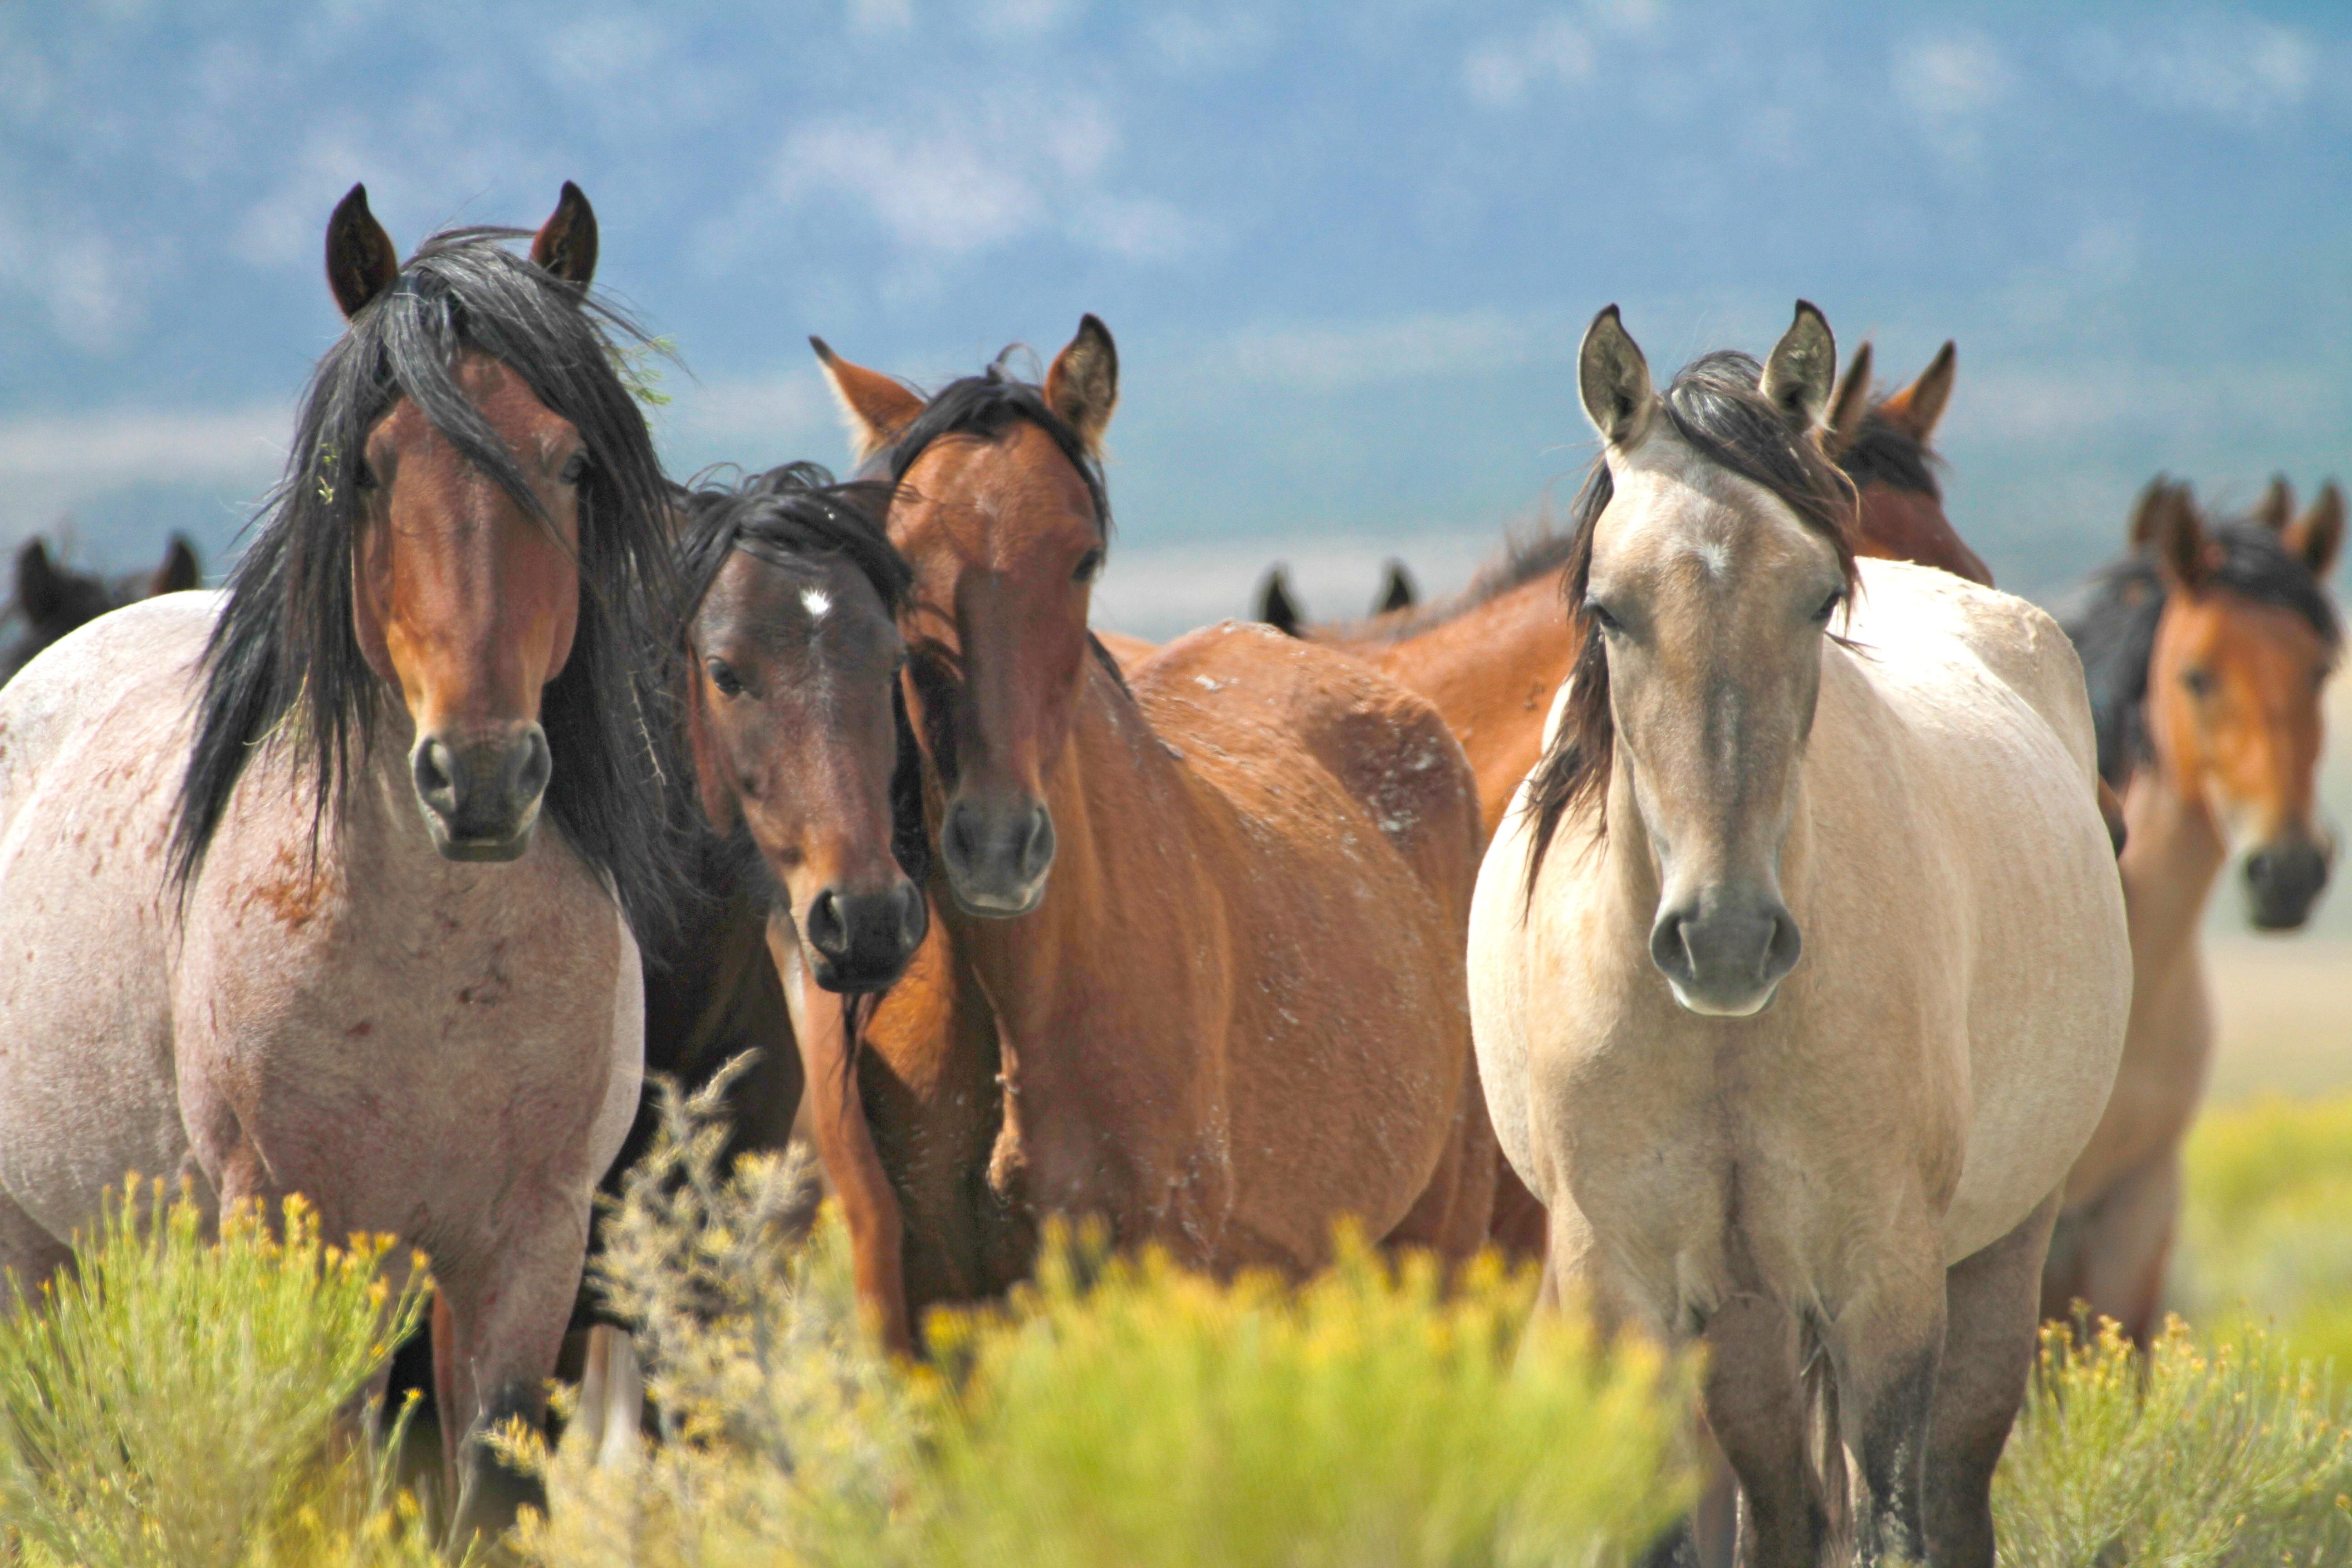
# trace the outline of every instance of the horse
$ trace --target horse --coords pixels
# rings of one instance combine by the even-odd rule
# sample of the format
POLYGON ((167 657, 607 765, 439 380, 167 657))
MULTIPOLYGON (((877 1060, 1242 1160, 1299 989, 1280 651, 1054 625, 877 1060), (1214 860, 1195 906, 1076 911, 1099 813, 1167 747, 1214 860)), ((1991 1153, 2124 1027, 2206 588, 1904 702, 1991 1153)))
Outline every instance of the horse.
POLYGON ((305 391, 288 465, 224 593, 168 595, 104 616, 49 648, 0 694, 0 1258, 25 1289, 59 1270, 125 1170, 178 1176, 211 1209, 303 1194, 329 1233, 392 1233, 428 1257, 437 1291, 431 1332, 457 1542, 499 1531, 540 1489, 499 1463, 481 1434, 513 1416, 535 1422, 582 1272, 593 1194, 637 1107, 643 1007, 635 934, 660 931, 677 880, 667 783, 682 775, 666 720, 674 595, 663 477, 641 412, 616 369, 614 343, 636 330, 590 291, 598 237, 591 205, 572 184, 541 229, 444 231, 404 264, 355 185, 327 225, 328 282, 347 323, 305 391))
POLYGON ((2212 1042, 2211 1011, 2198 940, 2207 900, 2230 859, 2241 858, 2248 916, 2256 930, 2283 932, 2301 927, 2326 882, 2336 845, 2317 818, 2315 782, 2322 746, 2322 690, 2341 650, 2342 629, 2324 586, 2343 543, 2344 493, 2331 480, 2300 516, 2282 478, 2250 517, 2215 526, 2201 518, 2189 486, 2158 478, 2139 497, 2130 526, 2130 552, 2098 574, 2065 626, 2083 656, 2097 721, 2101 773, 2123 799, 2128 834, 2119 862, 2130 918, 2136 979, 2129 1033, 2111 1105, 2071 1176, 2044 1279, 2043 1313, 2063 1320, 2081 1300, 2144 1344, 2156 1327, 2180 1191, 2179 1147, 2201 1099, 2212 1042))
POLYGON ((150 597, 201 587, 202 571, 193 546, 184 535, 174 532, 169 539, 163 561, 154 571, 110 578, 70 569, 54 561, 44 539, 36 535, 20 548, 15 563, 15 589, 5 612, 23 623, 19 637, 0 656, 0 685, 4 685, 42 650, 79 626, 111 610, 150 597))
POLYGON ((1772 1565, 1828 1562, 1849 1530, 1860 1562, 1991 1564, 1990 1482, 2034 1355, 2040 1266, 2067 1169, 2101 1116, 2121 1044, 2131 981, 2122 896, 2094 796, 2094 727, 2073 647, 2042 611, 1938 570, 1854 556, 1845 515, 1853 492, 1819 446, 1835 343, 1821 313, 1803 302, 1768 361, 1715 353, 1685 368, 1661 395, 1613 305, 1596 317, 1580 347, 1580 392, 1605 447, 1576 503, 1565 584, 1578 660, 1549 718, 1545 751, 1485 856, 1471 919, 1470 974, 1475 1036, 1499 1140, 1550 1218, 1543 1304, 1588 1300, 1604 1325, 1708 1347, 1701 1403, 1739 1485, 1739 1562, 1772 1565))
MULTIPOLYGON (((1256 597, 1258 609, 1255 618, 1288 636, 1300 636, 1307 623, 1284 564, 1276 562, 1261 580, 1256 597)), ((1391 557, 1383 563, 1381 586, 1376 595, 1370 614, 1374 618, 1414 608, 1421 602, 1418 588, 1403 562, 1391 557)))
MULTIPOLYGON (((1098 452, 1118 394, 1116 347, 1091 315, 1036 385, 995 367, 927 396, 814 344, 868 475, 896 483, 888 531, 916 573, 906 683, 933 846, 934 936, 874 1014, 858 1102, 887 1185, 873 1198, 900 1215, 902 1300, 883 1304, 902 1341, 926 1301, 1000 1290, 1027 1270, 1042 1215, 1096 1216, 1117 1245, 1163 1244, 1184 1264, 1223 1273, 1259 1265, 1298 1275, 1324 1262, 1342 1215, 1377 1239, 1465 1256, 1484 1239, 1494 1152, 1465 1033, 1460 946, 1478 837, 1474 783, 1435 710, 1354 658, 1233 622, 1194 631, 1124 671, 1087 629, 1090 589, 1106 559, 1111 520, 1098 452)), ((827 1164, 839 1186, 862 1178, 827 1164)))

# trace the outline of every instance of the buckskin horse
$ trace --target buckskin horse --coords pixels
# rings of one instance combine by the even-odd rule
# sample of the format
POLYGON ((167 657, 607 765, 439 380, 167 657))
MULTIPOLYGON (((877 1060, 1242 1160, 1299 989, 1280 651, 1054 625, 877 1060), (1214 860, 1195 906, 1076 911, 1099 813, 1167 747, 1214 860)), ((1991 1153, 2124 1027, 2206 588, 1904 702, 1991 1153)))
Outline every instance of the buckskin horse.
POLYGON ((446 1448, 457 1467, 456 1538, 497 1531, 538 1489, 499 1464, 479 1434, 511 1415, 536 1421, 582 1270, 593 1194, 637 1106, 642 1018, 636 929, 659 930, 675 879, 662 792, 683 771, 665 738, 674 608, 665 484, 640 411, 614 368, 614 338, 635 331, 588 291, 597 247, 593 212, 571 184, 522 259, 503 246, 524 231, 474 229, 438 234, 404 265, 355 185, 328 224, 327 271, 348 327, 318 365, 300 407, 287 471, 224 594, 170 595, 104 616, 41 655, 0 699, 0 1260, 27 1289, 68 1261, 68 1242, 127 1170, 185 1178, 208 1206, 307 1196, 329 1233, 390 1232, 428 1255, 438 1290, 432 1328, 446 1448))
POLYGON ((1466 1254, 1484 1237, 1494 1152, 1465 1032, 1460 945, 1477 838, 1475 792, 1460 751, 1432 708, 1357 660, 1233 622, 1189 634, 1123 673, 1086 626, 1090 587, 1105 561, 1111 521, 1097 455, 1118 394, 1110 334, 1090 316, 1037 386, 994 368, 928 396, 817 347, 870 475, 896 482, 889 532, 916 574, 908 628, 909 710, 924 758, 936 931, 875 1016, 863 1055, 859 1118, 890 1183, 873 1201, 901 1217, 904 1301, 881 1304, 902 1341, 924 1301, 1000 1289, 1027 1269, 1039 1216, 1098 1215, 1122 1245, 1157 1241, 1199 1268, 1309 1269, 1327 1258, 1334 1221, 1352 1215, 1371 1237, 1466 1254))
POLYGON ((2299 517, 2284 479, 2276 480, 2251 518, 2213 526, 2201 519, 2189 487, 2159 479, 2141 495, 2130 526, 2130 553, 2101 573, 2066 626, 2082 653, 2097 721, 2101 772, 2123 798, 2128 834, 2119 861, 2130 917, 2136 978, 2129 1035, 2108 1111, 2072 1173, 2044 1279, 2043 1312, 2063 1319, 2079 1300, 2144 1343, 2156 1327, 2180 1191, 2179 1148, 2202 1096, 2213 1026, 2198 936, 2207 900, 2231 856, 2242 856, 2249 918, 2258 931, 2298 929, 2326 882, 2335 842, 2316 818, 2315 779, 2322 744, 2321 692, 2340 652, 2340 624, 2323 585, 2342 545, 2346 501, 2332 481, 2299 517))
POLYGON ((155 570, 111 579, 74 570, 55 561, 43 539, 36 535, 20 548, 15 563, 15 589, 5 614, 23 623, 18 637, 0 656, 0 684, 4 684, 42 650, 77 627, 111 610, 151 597, 200 587, 203 574, 194 549, 184 536, 173 533, 167 544, 163 559, 155 570))
POLYGON ((1550 715, 1544 756, 1486 852, 1473 912, 1470 975, 1477 1047, 1501 1144, 1550 1217, 1545 1301, 1588 1298, 1605 1321, 1709 1347, 1703 1411, 1739 1483, 1739 1562, 1814 1565, 1849 1529, 1863 1563, 1993 1563, 1990 1486, 2034 1354, 2040 1268, 2067 1169, 2101 1116, 2122 1041, 2131 982, 2122 897, 2094 795, 2095 739, 2078 660, 2042 612, 1938 570, 1853 557, 1843 512, 1852 495, 1817 444, 1835 363, 1828 324, 1803 303, 1767 363, 1720 353, 1689 365, 1660 396, 1612 306, 1595 319, 1580 353, 1580 389, 1605 448, 1576 505, 1565 582, 1578 661, 1550 715))

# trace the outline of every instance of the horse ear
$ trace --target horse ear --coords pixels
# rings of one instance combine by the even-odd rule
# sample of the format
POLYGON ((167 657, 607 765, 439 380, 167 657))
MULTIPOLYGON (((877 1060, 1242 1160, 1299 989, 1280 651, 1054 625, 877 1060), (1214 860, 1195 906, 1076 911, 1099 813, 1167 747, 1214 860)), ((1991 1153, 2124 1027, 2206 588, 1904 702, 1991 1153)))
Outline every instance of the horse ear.
POLYGON ((1257 619, 1287 636, 1297 637, 1304 617, 1289 590, 1285 568, 1277 563, 1269 568, 1262 580, 1257 595, 1257 619))
POLYGON ((2164 511, 2175 502, 2174 491, 2176 488, 2167 476, 2159 474, 2146 486, 2135 502, 2127 531, 2128 542, 2134 551, 2146 550, 2153 545, 2162 526, 2164 511))
POLYGON ((1801 434, 1819 425, 1828 406, 1836 374, 1834 338, 1824 317, 1812 303, 1798 300, 1792 322, 1771 352, 1763 372, 1759 391, 1779 409, 1791 428, 1801 434))
POLYGON ((1832 395, 1822 440, 1823 452, 1834 460, 1849 448, 1858 436, 1868 410, 1873 368, 1873 345, 1866 340, 1857 349, 1832 395))
POLYGON ((1047 373, 1043 391, 1047 405, 1077 433, 1089 452, 1097 452, 1118 401, 1118 355, 1110 332, 1097 315, 1086 313, 1073 340, 1057 354, 1047 373))
POLYGON ((43 538, 37 535, 21 546, 16 563, 15 602, 27 620, 37 625, 56 614, 62 606, 68 584, 54 565, 43 538))
POLYGON ((2347 512, 2345 494, 2333 479, 2325 483, 2307 511, 2284 531, 2283 542, 2289 551, 2305 562, 2315 578, 2325 581, 2336 563, 2343 539, 2347 512))
POLYGON ((698 799, 712 830, 723 836, 731 832, 740 819, 740 805, 733 791, 728 787, 725 763, 709 729, 705 691, 708 677, 697 662, 689 656, 688 718, 688 735, 691 758, 695 770, 698 799))
POLYGON ((1928 443, 1948 404, 1956 374, 1956 343, 1948 340, 1929 364, 1913 383, 1890 396, 1880 405, 1879 414, 1923 446, 1928 443))
POLYGON ((1579 353, 1580 395, 1586 416, 1609 447, 1622 449, 1638 445, 1649 427, 1654 403, 1651 379, 1643 353, 1623 328, 1618 305, 1612 303, 1596 315, 1585 332, 1579 353))
POLYGON ((1402 561, 1392 558, 1385 562, 1383 585, 1372 613, 1377 615, 1412 608, 1419 600, 1412 579, 1402 561))
POLYGON ((152 594, 155 595, 195 589, 202 585, 201 567, 192 546, 184 536, 174 533, 170 540, 163 561, 152 579, 152 594))
POLYGON ((529 255, 531 260, 558 279, 585 289, 592 280, 598 258, 599 229, 592 206, 575 184, 568 180, 562 185, 556 209, 534 237, 529 255))
POLYGON ((809 340, 839 406, 856 461, 862 463, 884 447, 920 413, 925 401, 910 388, 893 378, 839 358, 821 338, 812 336, 809 340))
POLYGON ((2211 549, 2186 485, 2167 485, 2163 500, 2154 508, 2148 542, 2152 545, 2160 572, 2170 588, 2193 594, 2204 584, 2214 565, 2211 549))
POLYGON ((394 244, 370 210, 363 184, 355 184, 333 210, 326 235, 326 269, 332 295, 347 321, 390 288, 398 278, 399 264, 394 244))
POLYGON ((2283 533, 2294 519, 2294 498, 2292 485, 2284 474, 2277 474, 2270 480, 2262 499, 2250 511, 2249 521, 2274 533, 2283 533))

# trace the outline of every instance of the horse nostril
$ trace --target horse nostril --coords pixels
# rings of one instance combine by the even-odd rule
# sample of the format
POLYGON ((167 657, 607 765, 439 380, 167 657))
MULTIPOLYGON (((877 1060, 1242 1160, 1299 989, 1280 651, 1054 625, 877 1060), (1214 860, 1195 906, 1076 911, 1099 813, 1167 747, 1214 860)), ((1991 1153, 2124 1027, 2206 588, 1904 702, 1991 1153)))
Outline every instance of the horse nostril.
POLYGON ((978 833, 975 813, 966 802, 957 802, 949 810, 941 833, 941 853, 951 866, 968 867, 976 859, 978 833))
POLYGON ((910 881, 902 880, 892 893, 898 907, 898 932, 902 951, 911 952, 922 943, 928 929, 928 905, 922 891, 910 881))
POLYGON ((516 780, 516 799, 521 802, 536 800, 543 794, 551 777, 551 753, 543 731, 535 725, 526 731, 523 743, 523 753, 516 780))
POLYGON ((456 760, 452 750, 440 740, 428 738, 415 748, 413 757, 415 785, 421 798, 438 811, 454 812, 456 760))
POLYGON ((846 953, 850 946, 849 931, 840 901, 834 889, 827 889, 821 891, 813 900, 804 922, 804 934, 811 946, 829 957, 839 958, 846 953))
POLYGON ((1044 875, 1050 867, 1056 849, 1055 834, 1049 811, 1041 804, 1034 809, 1027 822, 1017 862, 1023 879, 1032 880, 1044 875))
POLYGON ((1761 977, 1769 983, 1775 983, 1793 970, 1801 954, 1802 943, 1801 932, 1793 917, 1783 910, 1775 915, 1773 931, 1767 948, 1761 977))
POLYGON ((1654 925, 1650 944, 1651 953, 1654 965, 1677 984, 1689 984, 1695 972, 1685 934, 1685 918, 1678 914, 1669 914, 1660 918, 1654 925))

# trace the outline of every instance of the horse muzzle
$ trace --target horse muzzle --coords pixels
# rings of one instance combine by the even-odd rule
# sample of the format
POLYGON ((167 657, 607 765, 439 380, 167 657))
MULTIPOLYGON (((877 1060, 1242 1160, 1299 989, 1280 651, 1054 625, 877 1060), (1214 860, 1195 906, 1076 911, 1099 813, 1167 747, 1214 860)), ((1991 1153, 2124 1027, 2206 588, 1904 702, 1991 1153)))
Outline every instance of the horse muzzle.
POLYGON ((835 886, 819 890, 802 918, 802 932, 810 958, 810 974, 822 987, 840 994, 884 991, 899 978, 928 931, 928 905, 921 889, 903 877, 887 888, 860 891, 835 886))
POLYGON ((1654 965, 1665 975, 1677 1003, 1690 1013, 1711 1017, 1746 1017, 1763 1010, 1801 954, 1802 940, 1797 923, 1779 899, 1740 898, 1721 888, 1709 888, 1695 899, 1661 910, 1651 932, 1650 950, 1654 965))
POLYGON ((2326 883, 2330 872, 2329 857, 2320 847, 2303 837, 2262 846, 2248 855, 2244 868, 2251 924, 2258 931, 2288 931, 2302 928, 2326 883))
POLYGON ((958 905, 968 914, 987 918, 1012 918, 1031 912, 1042 900, 1055 851, 1055 836, 1050 812, 1033 797, 1023 795, 1000 801, 961 797, 950 805, 941 828, 940 858, 958 905))
POLYGON ((496 862, 515 860, 527 851, 551 773, 551 756, 543 729, 534 721, 489 735, 453 739, 441 732, 421 736, 411 752, 412 776, 416 795, 438 853, 447 860, 496 862))

